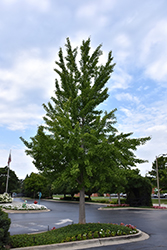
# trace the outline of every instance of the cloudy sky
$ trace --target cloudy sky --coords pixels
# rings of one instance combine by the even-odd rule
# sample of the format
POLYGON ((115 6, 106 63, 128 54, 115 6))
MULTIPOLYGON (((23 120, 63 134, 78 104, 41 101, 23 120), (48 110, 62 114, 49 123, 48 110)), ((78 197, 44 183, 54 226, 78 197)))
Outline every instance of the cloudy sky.
POLYGON ((32 159, 24 153, 25 148, 19 137, 23 137, 27 140, 36 133, 38 125, 42 123, 43 110, 42 104, 47 103, 53 94, 56 75, 54 71, 55 62, 59 48, 64 46, 68 36, 74 46, 80 45, 83 39, 91 38, 91 44, 94 49, 101 43, 104 54, 103 61, 109 51, 112 50, 116 66, 113 74, 107 85, 109 89, 109 97, 102 107, 108 111, 117 108, 117 127, 120 132, 133 132, 134 137, 152 136, 152 140, 139 148, 136 155, 150 162, 138 166, 143 176, 151 169, 152 163, 159 154, 167 153, 167 32, 167 0, 161 0, 80 0, 0 0, 0 167, 6 166, 10 149, 12 153, 12 161, 10 165, 19 178, 25 178, 26 174, 37 171, 32 163, 32 159))

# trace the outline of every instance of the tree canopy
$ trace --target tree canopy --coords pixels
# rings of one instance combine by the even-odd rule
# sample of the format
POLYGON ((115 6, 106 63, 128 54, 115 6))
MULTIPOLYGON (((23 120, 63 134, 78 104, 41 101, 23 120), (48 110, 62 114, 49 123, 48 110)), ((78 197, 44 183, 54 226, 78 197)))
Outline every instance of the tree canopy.
POLYGON ((21 137, 21 139, 27 148, 26 153, 33 157, 34 163, 38 170, 46 174, 61 180, 68 179, 72 185, 76 186, 76 181, 80 190, 79 223, 85 223, 85 207, 84 202, 85 188, 89 189, 93 186, 95 187, 104 184, 109 178, 111 182, 113 175, 119 168, 128 168, 144 161, 137 158, 134 153, 138 146, 144 144, 150 137, 142 138, 132 138, 132 133, 119 133, 114 125, 116 121, 115 113, 116 109, 109 112, 98 109, 100 104, 104 102, 109 96, 106 84, 109 80, 113 71, 114 66, 112 52, 109 52, 107 60, 105 64, 100 64, 100 57, 102 54, 101 45, 91 52, 90 39, 82 42, 80 49, 76 48, 72 48, 69 38, 67 38, 66 46, 66 55, 63 54, 62 48, 60 48, 58 53, 59 59, 56 63, 55 71, 58 76, 55 82, 55 96, 51 97, 51 101, 43 105, 46 113, 44 117, 44 125, 39 126, 36 136, 31 138, 30 143, 21 137))
MULTIPOLYGON (((20 181, 17 176, 15 172, 14 171, 10 169, 9 173, 8 188, 8 193, 18 192, 20 187, 20 181)), ((6 187, 7 175, 8 168, 7 166, 3 168, 0 168, 0 192, 1 194, 5 192, 6 191, 6 187)))
POLYGON ((45 177, 38 173, 34 173, 32 172, 29 176, 27 175, 23 182, 23 189, 24 195, 28 196, 29 197, 37 198, 38 196, 38 192, 41 192, 43 197, 49 196, 49 185, 48 181, 45 177))
MULTIPOLYGON (((167 155, 162 155, 158 157, 157 158, 158 169, 159 181, 160 189, 165 190, 167 190, 167 155)), ((150 179, 154 186, 158 185, 157 184, 157 176, 156 163, 156 159, 152 164, 152 170, 148 172, 150 179)))

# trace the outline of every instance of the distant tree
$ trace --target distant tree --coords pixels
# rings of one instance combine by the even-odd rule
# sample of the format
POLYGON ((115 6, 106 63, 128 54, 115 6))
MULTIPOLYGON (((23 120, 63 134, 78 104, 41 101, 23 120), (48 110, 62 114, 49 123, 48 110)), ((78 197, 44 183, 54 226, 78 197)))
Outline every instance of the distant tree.
MULTIPOLYGON (((167 190, 167 155, 163 155, 157 158, 158 168, 159 181, 160 189, 165 190, 167 190)), ((152 169, 153 170, 149 171, 147 176, 151 178, 150 179, 153 185, 156 186, 157 186, 157 178, 156 163, 156 159, 152 164, 152 169)))
POLYGON ((73 199, 75 193, 76 195, 79 191, 78 183, 76 181, 75 186, 73 182, 72 184, 70 179, 71 178, 69 178, 62 180, 63 179, 58 177, 56 178, 55 179, 52 184, 52 191, 57 194, 63 194, 65 198, 67 194, 70 194, 73 199))
POLYGON ((23 190, 24 194, 25 195, 29 197, 37 198, 38 196, 38 192, 42 192, 42 197, 50 196, 47 194, 49 193, 47 183, 48 185, 47 179, 43 176, 41 174, 35 173, 32 172, 29 177, 28 174, 24 180, 23 186, 24 186, 23 190))
MULTIPOLYGON (((19 179, 13 170, 10 169, 9 173, 8 186, 8 193, 12 193, 15 192, 17 193, 20 187, 20 181, 19 179)), ((0 192, 1 194, 5 192, 6 191, 6 187, 7 175, 8 168, 7 166, 3 168, 0 168, 0 192)))
POLYGON ((45 124, 39 128, 35 137, 31 138, 31 143, 22 138, 21 139, 27 148, 26 153, 33 157, 35 165, 41 172, 48 172, 57 177, 57 173, 61 173, 61 180, 70 179, 73 186, 77 181, 80 192, 79 217, 79 223, 85 223, 85 189, 91 189, 93 176, 98 176, 95 187, 101 185, 109 176, 113 177, 113 172, 120 166, 125 167, 132 166, 145 161, 137 159, 133 151, 150 139, 149 137, 136 139, 130 137, 132 133, 123 134, 118 132, 114 125, 116 122, 115 109, 108 113, 96 108, 108 98, 108 90, 105 85, 109 80, 114 67, 112 53, 110 50, 106 63, 100 66, 99 59, 102 53, 100 44, 91 54, 90 39, 83 41, 80 47, 80 56, 77 63, 77 58, 78 48, 73 49, 69 39, 67 39, 66 47, 67 53, 64 57, 61 47, 58 54, 60 59, 56 63, 57 67, 55 70, 59 77, 59 81, 55 81, 55 97, 51 97, 51 102, 43 106, 46 112, 44 119, 45 124))

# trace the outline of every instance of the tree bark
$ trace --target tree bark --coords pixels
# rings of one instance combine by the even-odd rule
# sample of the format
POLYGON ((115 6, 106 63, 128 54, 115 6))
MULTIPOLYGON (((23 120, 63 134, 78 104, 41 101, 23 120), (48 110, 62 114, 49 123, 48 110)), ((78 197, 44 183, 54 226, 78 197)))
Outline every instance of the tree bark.
POLYGON ((80 190, 80 194, 79 209, 79 222, 80 224, 84 224, 86 223, 85 214, 85 189, 84 187, 80 190))
POLYGON ((118 193, 118 204, 120 205, 121 204, 120 197, 120 193, 118 193))

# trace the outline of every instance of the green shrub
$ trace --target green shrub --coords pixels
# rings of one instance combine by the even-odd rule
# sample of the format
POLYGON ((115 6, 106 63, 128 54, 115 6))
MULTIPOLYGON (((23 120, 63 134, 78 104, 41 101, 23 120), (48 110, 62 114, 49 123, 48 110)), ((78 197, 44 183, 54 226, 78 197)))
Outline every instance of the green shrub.
POLYGON ((82 237, 83 240, 86 240, 87 238, 87 233, 84 233, 82 237))
POLYGON ((76 241, 76 237, 74 235, 72 238, 71 236, 71 241, 76 241))
POLYGON ((88 239, 92 239, 93 238, 91 230, 89 233, 88 231, 88 239))
POLYGON ((126 187, 127 199, 127 204, 129 204, 131 206, 152 206, 152 202, 151 197, 152 188, 150 180, 148 178, 138 175, 133 175, 135 176, 130 176, 132 177, 128 179, 128 186, 126 187))
POLYGON ((77 240, 82 240, 82 237, 80 233, 77 237, 77 240))
POLYGON ((11 241, 11 247, 15 248, 18 247, 23 247, 41 245, 53 244, 56 243, 67 242, 75 240, 91 239, 93 238, 104 237, 108 236, 107 233, 111 232, 111 236, 115 236, 117 231, 119 230, 124 233, 129 235, 131 231, 134 231, 131 225, 129 227, 120 225, 101 223, 88 223, 86 224, 74 224, 70 225, 43 233, 28 235, 29 234, 18 235, 14 235, 10 237, 11 241), (102 234, 98 233, 102 231, 102 234))
POLYGON ((105 236, 105 232, 102 228, 99 233, 100 237, 105 237, 106 235, 105 236))
POLYGON ((108 229, 107 229, 105 235, 106 233, 107 238, 108 237, 111 235, 111 231, 108 229))
POLYGON ((99 235, 98 231, 95 231, 94 234, 94 238, 99 238, 99 235))
POLYGON ((122 231, 120 230, 118 230, 117 233, 118 236, 122 235, 122 231))
POLYGON ((66 237, 66 242, 69 242, 70 241, 70 237, 66 237))
POLYGON ((1 207, 0 210, 0 249, 5 249, 5 244, 6 246, 9 242, 9 236, 10 236, 8 231, 11 223, 11 221, 8 217, 8 214, 2 211, 1 207))
POLYGON ((115 236, 116 234, 115 230, 114 232, 113 230, 111 233, 111 236, 115 236))

